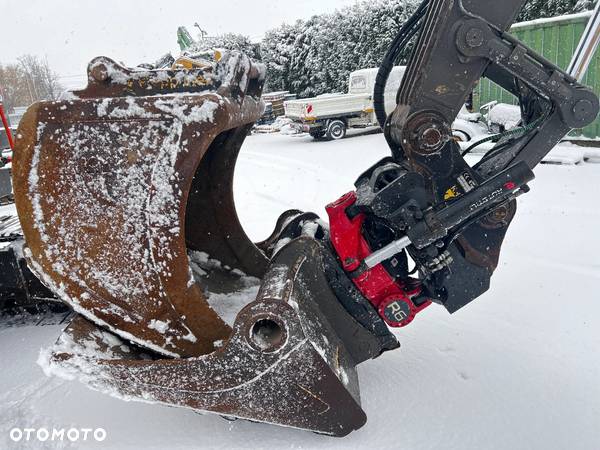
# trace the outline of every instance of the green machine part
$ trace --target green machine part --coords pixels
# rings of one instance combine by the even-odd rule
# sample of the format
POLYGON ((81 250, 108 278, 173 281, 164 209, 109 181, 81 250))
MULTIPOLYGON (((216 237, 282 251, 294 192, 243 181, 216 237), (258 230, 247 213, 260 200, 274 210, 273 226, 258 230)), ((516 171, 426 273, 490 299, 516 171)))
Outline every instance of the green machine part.
POLYGON ((181 50, 184 51, 190 48, 195 42, 195 41, 190 34, 188 30, 184 26, 180 26, 177 31, 177 41, 179 45, 181 50))

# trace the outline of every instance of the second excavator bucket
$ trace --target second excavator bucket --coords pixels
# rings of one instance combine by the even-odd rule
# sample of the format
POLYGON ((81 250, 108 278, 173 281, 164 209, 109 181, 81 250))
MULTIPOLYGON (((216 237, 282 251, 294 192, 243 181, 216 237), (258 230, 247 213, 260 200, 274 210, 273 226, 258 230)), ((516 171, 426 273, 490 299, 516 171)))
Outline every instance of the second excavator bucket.
MULTIPOLYGON (((296 238, 270 259, 278 233, 257 246, 248 239, 237 217, 232 190, 234 169, 240 146, 264 108, 260 99, 265 69, 241 54, 230 53, 210 67, 181 70, 127 69, 104 57, 90 62, 87 88, 62 101, 37 103, 28 110, 19 127, 13 169, 15 199, 26 242, 25 254, 34 273, 78 314, 46 359, 49 372, 78 377, 92 387, 129 399, 149 401, 342 436, 361 426, 367 420, 361 408, 355 365, 399 345, 368 304, 359 314, 350 314, 334 291, 341 269, 324 245, 309 237, 296 238), (232 327, 206 299, 210 292, 233 293, 246 279, 241 273, 261 280, 258 295, 238 314, 232 327), (202 255, 205 261, 220 261, 207 272, 191 270, 190 254, 202 255)), ((294 212, 277 226, 289 226, 298 212, 294 212)))
POLYGON ((66 372, 76 375, 92 387, 128 399, 136 399, 179 406, 236 418, 241 418, 309 430, 342 437, 366 423, 366 416, 360 406, 358 378, 355 367, 358 362, 375 356, 381 351, 379 341, 346 313, 332 293, 325 276, 323 249, 315 240, 305 237, 293 241, 277 254, 265 276, 256 300, 245 307, 237 316, 230 338, 218 351, 200 357, 179 359, 153 359, 103 332, 90 322, 80 317, 73 321, 49 356, 49 372, 66 372), (89 355, 89 348, 102 349, 92 359, 89 355))

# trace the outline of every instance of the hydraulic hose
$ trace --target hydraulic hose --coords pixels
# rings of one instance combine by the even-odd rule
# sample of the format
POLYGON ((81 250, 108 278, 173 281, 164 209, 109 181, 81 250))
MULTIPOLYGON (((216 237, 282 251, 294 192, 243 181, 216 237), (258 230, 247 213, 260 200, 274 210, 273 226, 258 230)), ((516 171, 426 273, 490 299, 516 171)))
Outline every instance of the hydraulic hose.
POLYGON ((501 133, 489 136, 474 143, 461 153, 462 158, 463 157, 470 153, 474 149, 480 145, 487 142, 492 142, 497 143, 502 139, 515 137, 519 136, 520 137, 533 130, 545 120, 546 116, 540 116, 539 118, 528 124, 517 128, 505 131, 501 133))
POLYGON ((420 29, 420 22, 426 13, 430 0, 424 0, 420 5, 415 12, 405 23, 400 30, 390 46, 379 68, 375 82, 373 98, 374 109, 378 122, 383 130, 387 118, 387 114, 385 110, 385 88, 391 72, 398 58, 402 51, 408 43, 420 29))

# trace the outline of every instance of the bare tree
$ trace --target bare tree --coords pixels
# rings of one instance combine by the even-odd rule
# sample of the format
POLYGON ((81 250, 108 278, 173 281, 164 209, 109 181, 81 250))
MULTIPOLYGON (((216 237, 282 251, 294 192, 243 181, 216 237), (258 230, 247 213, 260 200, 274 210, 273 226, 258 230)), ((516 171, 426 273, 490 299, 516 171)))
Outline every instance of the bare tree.
POLYGON ((61 88, 58 79, 58 74, 51 69, 47 59, 41 59, 32 55, 24 55, 17 60, 22 67, 25 75, 25 81, 28 85, 31 92, 36 101, 43 100, 56 100, 61 92, 61 88))
POLYGON ((10 112, 12 111, 13 107, 21 105, 27 105, 31 103, 31 98, 24 82, 24 75, 22 70, 17 64, 11 64, 4 66, 0 64, 0 92, 2 96, 5 109, 10 112))
POLYGON ((18 59, 18 63, 4 65, 0 64, 0 93, 3 98, 5 108, 9 111, 18 106, 26 106, 40 100, 56 100, 62 91, 57 73, 51 69, 46 59, 41 59, 35 56, 29 55, 24 55, 18 59))

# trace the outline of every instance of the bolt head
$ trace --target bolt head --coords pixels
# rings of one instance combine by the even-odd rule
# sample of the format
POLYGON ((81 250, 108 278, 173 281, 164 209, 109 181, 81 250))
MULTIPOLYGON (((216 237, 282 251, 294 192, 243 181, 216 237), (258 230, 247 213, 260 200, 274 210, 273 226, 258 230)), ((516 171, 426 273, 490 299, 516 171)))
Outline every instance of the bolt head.
POLYGON ((477 48, 482 46, 484 42, 484 36, 483 31, 479 28, 473 27, 467 31, 465 38, 467 45, 471 48, 477 48))
POLYGON ((97 81, 103 82, 107 80, 108 78, 108 69, 105 64, 99 64, 94 66, 91 70, 91 74, 93 78, 97 81))
POLYGON ((578 120, 584 120, 588 119, 594 109, 594 105, 589 100, 583 99, 575 103, 573 107, 573 111, 574 117, 578 120))
POLYGON ((443 137, 441 131, 435 127, 431 127, 426 129, 422 132, 419 140, 422 147, 430 149, 438 147, 442 142, 443 137))

